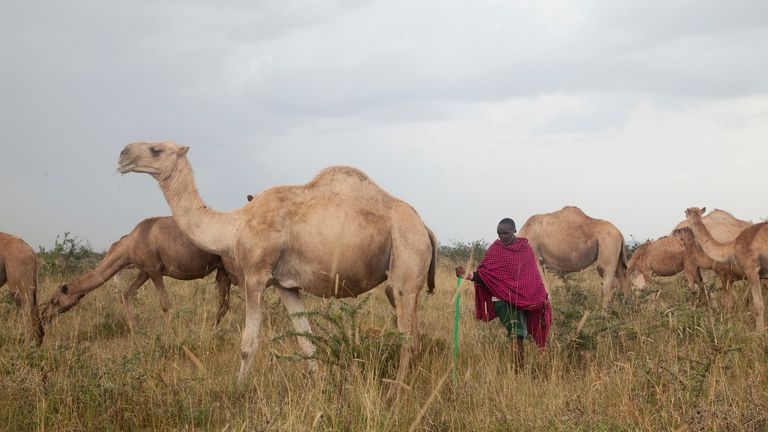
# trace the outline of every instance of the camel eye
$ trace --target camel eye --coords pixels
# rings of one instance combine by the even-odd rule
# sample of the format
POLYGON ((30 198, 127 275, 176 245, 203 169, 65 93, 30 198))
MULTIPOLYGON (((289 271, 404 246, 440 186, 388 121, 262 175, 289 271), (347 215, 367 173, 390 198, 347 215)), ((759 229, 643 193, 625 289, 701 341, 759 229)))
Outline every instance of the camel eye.
POLYGON ((153 147, 149 149, 153 157, 157 157, 162 153, 162 149, 160 148, 155 148, 153 147))

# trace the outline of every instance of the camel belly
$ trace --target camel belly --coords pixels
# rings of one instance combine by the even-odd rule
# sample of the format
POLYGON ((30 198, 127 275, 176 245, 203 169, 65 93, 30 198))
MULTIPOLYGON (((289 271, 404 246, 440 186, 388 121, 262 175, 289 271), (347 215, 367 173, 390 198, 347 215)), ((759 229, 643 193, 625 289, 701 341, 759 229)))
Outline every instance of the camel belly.
POLYGON ((547 248, 543 247, 540 250, 540 258, 545 266, 556 271, 567 272, 574 272, 583 270, 593 264, 597 258, 597 248, 588 243, 583 243, 580 247, 562 250, 562 249, 547 248))
POLYGON ((369 250, 361 252, 360 241, 356 239, 345 242, 337 239, 337 243, 326 243, 321 246, 317 244, 307 244, 292 251, 285 251, 272 270, 272 278, 285 288, 300 288, 307 292, 320 297, 347 297, 356 296, 375 287, 387 278, 390 251, 387 242, 382 241, 378 244, 365 243, 369 250))
MULTIPOLYGON (((331 260, 323 263, 315 263, 315 265, 296 265, 292 266, 280 265, 273 273, 273 279, 281 286, 287 288, 299 288, 311 294, 324 298, 334 297, 338 298, 353 297, 368 291, 387 279, 387 270, 386 263, 374 267, 368 266, 364 269, 359 266, 352 266, 347 263, 335 263, 331 260)), ((366 262, 363 257, 357 263, 366 262)))
POLYGON ((306 292, 319 297, 328 298, 340 298, 355 297, 368 291, 375 287, 385 280, 387 277, 382 277, 376 280, 363 280, 350 278, 342 274, 332 275, 321 272, 313 277, 308 279, 301 285, 297 282, 289 280, 283 280, 277 279, 280 286, 294 288, 300 288, 306 292))

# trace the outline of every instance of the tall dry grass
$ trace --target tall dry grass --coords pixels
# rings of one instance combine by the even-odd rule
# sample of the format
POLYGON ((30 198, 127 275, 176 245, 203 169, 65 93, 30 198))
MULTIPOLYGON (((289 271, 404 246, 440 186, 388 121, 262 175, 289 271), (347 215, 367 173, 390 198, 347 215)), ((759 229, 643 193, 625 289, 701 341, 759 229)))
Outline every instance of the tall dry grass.
MULTIPOLYGON (((135 304, 142 330, 131 336, 125 323, 117 291, 131 280, 128 275, 109 282, 47 328, 46 343, 39 349, 23 345, 20 316, 10 301, 0 302, 0 313, 5 323, 0 332, 0 429, 12 431, 205 430, 248 431, 339 430, 346 431, 455 430, 482 431, 542 430, 768 430, 768 338, 752 334, 753 318, 741 301, 735 314, 719 309, 720 290, 713 292, 710 305, 687 292, 678 278, 668 278, 602 312, 597 310, 599 279, 590 271, 562 278, 548 274, 554 306, 554 332, 549 352, 540 355, 528 342, 526 368, 517 374, 512 364, 511 346, 498 322, 488 324, 474 321, 472 287, 463 286, 459 372, 455 385, 447 374, 451 371, 455 279, 448 262, 442 262, 435 296, 422 295, 419 306, 422 352, 404 386, 391 382, 396 368, 398 338, 378 336, 393 326, 394 315, 382 291, 376 289, 355 318, 328 329, 327 336, 346 332, 346 345, 354 354, 340 362, 323 361, 317 374, 308 374, 306 364, 284 358, 300 351, 294 339, 278 337, 292 330, 291 322, 274 291, 268 297, 260 347, 248 385, 241 390, 234 383, 239 361, 240 327, 244 318, 242 297, 234 295, 232 310, 217 330, 211 330, 217 304, 214 282, 210 279, 193 282, 167 281, 173 305, 171 322, 164 321, 152 285, 143 287, 135 304), (400 398, 391 402, 384 397, 392 384, 401 387, 400 398)), ((307 307, 325 311, 329 301, 305 296, 307 307)), ((50 280, 42 287, 41 300, 49 297, 57 281, 50 280)))

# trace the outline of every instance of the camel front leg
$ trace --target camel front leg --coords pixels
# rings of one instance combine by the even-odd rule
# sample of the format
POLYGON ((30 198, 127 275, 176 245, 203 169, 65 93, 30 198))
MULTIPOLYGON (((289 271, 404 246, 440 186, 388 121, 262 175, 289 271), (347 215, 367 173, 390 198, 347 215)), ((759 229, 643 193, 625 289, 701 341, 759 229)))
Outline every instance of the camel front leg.
POLYGON ((641 272, 641 276, 642 278, 644 283, 643 288, 650 287, 653 280, 652 277, 652 273, 649 269, 645 269, 641 272))
POLYGON ((135 332, 138 327, 137 320, 133 309, 132 302, 139 287, 143 285, 149 278, 148 274, 142 271, 140 271, 132 283, 121 292, 121 297, 131 332, 135 332))
POLYGON ((698 279, 696 274, 697 270, 696 268, 684 267, 684 277, 688 286, 690 293, 694 293, 697 291, 696 286, 698 279))
POLYGON ((747 277, 750 283, 752 294, 753 307, 756 321, 756 332, 762 335, 765 331, 764 312, 765 307, 763 301, 761 280, 759 274, 759 269, 756 269, 747 273, 747 277))
MULTIPOLYGON (((286 308, 288 313, 292 320, 296 332, 310 334, 312 333, 311 327, 306 316, 302 315, 305 310, 303 302, 298 289, 277 288, 282 301, 286 308)), ((309 362, 309 367, 312 372, 317 372, 317 362, 313 359, 316 348, 309 339, 299 336, 298 341, 302 350, 307 358, 312 358, 309 362)))
POLYGON ((162 311, 166 322, 170 322, 170 301, 165 287, 163 278, 162 274, 158 273, 154 273, 150 275, 150 276, 159 298, 162 311))
POLYGON ((246 302, 246 317, 241 344, 241 363, 237 381, 239 386, 243 386, 248 372, 250 370, 259 342, 259 336, 262 317, 262 308, 261 304, 268 279, 265 275, 251 273, 245 275, 244 285, 246 302))
POLYGON ((217 327, 222 319, 228 311, 230 306, 229 300, 229 295, 231 287, 231 281, 226 271, 220 268, 216 274, 216 279, 219 298, 219 308, 214 326, 217 327))
POLYGON ((536 262, 539 273, 542 281, 545 287, 546 292, 549 294, 550 292, 549 286, 547 280, 545 276, 545 270, 541 260, 537 258, 536 262))
POLYGON ((727 311, 732 311, 733 307, 733 298, 732 281, 732 277, 728 275, 722 274, 720 275, 721 283, 723 286, 724 292, 724 296, 723 300, 724 306, 727 311))

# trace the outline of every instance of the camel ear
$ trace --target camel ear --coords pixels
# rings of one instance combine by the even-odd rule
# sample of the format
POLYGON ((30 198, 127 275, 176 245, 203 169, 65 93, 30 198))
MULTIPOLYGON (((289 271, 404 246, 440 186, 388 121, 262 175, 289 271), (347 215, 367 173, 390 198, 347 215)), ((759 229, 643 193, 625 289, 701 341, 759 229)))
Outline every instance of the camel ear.
POLYGON ((189 147, 187 146, 182 146, 178 152, 179 157, 180 156, 182 156, 186 155, 189 149, 189 147))
POLYGON ((249 194, 247 196, 247 201, 249 202, 253 200, 254 196, 249 194))

